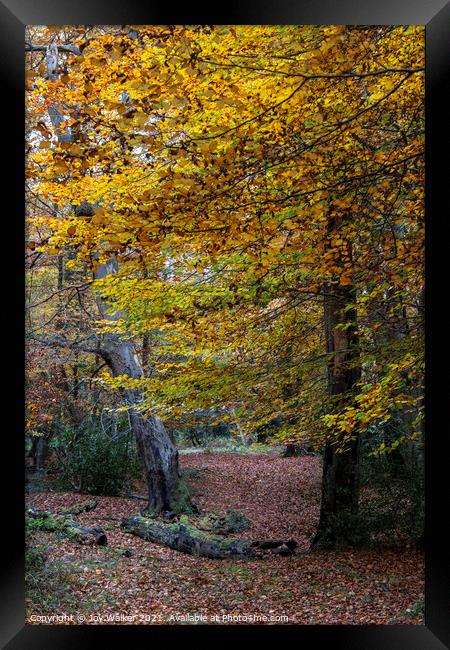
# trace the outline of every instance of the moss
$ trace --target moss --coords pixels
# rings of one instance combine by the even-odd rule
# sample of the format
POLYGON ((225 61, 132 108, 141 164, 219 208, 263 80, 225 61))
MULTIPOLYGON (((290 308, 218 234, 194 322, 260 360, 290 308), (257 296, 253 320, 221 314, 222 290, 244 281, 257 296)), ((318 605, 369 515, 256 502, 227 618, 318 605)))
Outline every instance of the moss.
POLYGON ((212 513, 208 513, 208 514, 200 519, 197 525, 200 529, 211 530, 216 524, 218 520, 218 516, 212 513))
POLYGON ((423 597, 416 602, 409 608, 406 610, 405 614, 410 617, 419 617, 417 616, 423 617, 425 613, 425 602, 423 597))
POLYGON ((220 516, 214 513, 209 513, 196 521, 196 527, 202 530, 209 531, 213 533, 218 533, 222 535, 226 535, 241 532, 250 528, 251 524, 249 520, 244 515, 238 511, 232 510, 228 510, 226 515, 220 516))
POLYGON ((79 533, 81 532, 75 528, 69 526, 64 529, 64 533, 67 537, 71 539, 76 540, 82 539, 83 536, 79 533))
POLYGON ((234 510, 228 510, 226 515, 218 519, 213 525, 213 529, 224 534, 232 534, 244 531, 251 527, 250 521, 241 512, 234 510))
POLYGON ((172 524, 171 527, 174 533, 185 532, 190 535, 194 539, 203 542, 208 542, 217 546, 218 550, 227 550, 235 547, 240 548, 246 545, 248 543, 244 540, 224 539, 223 537, 209 534, 207 531, 199 529, 188 522, 187 524, 185 523, 172 524))
MULTIPOLYGON (((221 548, 225 549, 231 547, 236 544, 236 540, 227 540, 221 537, 214 535, 210 535, 207 531, 199 529, 190 522, 187 515, 182 515, 177 523, 168 523, 160 521, 154 522, 157 526, 170 532, 176 535, 183 531, 194 539, 204 542, 210 542, 216 544, 221 548)), ((138 526, 142 526, 142 530, 145 531, 149 525, 148 518, 143 516, 134 516, 134 520, 138 526)))
POLYGON ((27 518, 27 527, 32 530, 39 530, 49 532, 64 531, 67 525, 71 523, 71 518, 58 516, 59 515, 52 515, 48 513, 44 513, 39 517, 33 518, 31 519, 27 518))
POLYGON ((190 490, 187 484, 184 480, 180 478, 178 485, 176 498, 173 510, 176 514, 190 514, 194 512, 194 509, 192 503, 190 490))
POLYGON ((181 515, 177 522, 167 522, 162 519, 153 520, 141 515, 136 515, 131 517, 123 519, 121 525, 122 530, 135 534, 145 539, 165 545, 195 555, 219 559, 232 558, 240 558, 245 559, 253 557, 253 541, 242 539, 227 539, 208 530, 203 530, 194 525, 188 515, 181 515))
POLYGON ((145 519, 155 519, 159 517, 160 516, 160 512, 155 509, 151 509, 147 508, 144 512, 144 515, 140 518, 145 519))
POLYGON ((355 547, 370 547, 370 536, 365 528, 363 520, 358 513, 352 513, 347 511, 336 514, 329 514, 325 521, 322 522, 315 539, 313 545, 316 550, 341 549, 355 547))

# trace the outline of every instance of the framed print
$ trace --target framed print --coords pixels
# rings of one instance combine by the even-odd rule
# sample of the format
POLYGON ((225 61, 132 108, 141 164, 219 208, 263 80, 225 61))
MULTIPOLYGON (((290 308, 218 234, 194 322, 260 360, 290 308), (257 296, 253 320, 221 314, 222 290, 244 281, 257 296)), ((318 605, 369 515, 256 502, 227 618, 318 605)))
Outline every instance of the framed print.
POLYGON ((136 643, 195 640, 204 635, 254 642, 254 631, 279 639, 288 632, 297 643, 360 650, 450 647, 448 552, 445 532, 447 484, 446 382, 445 293, 438 288, 445 274, 445 186, 450 8, 442 0, 418 6, 398 0, 389 4, 353 3, 242 4, 219 15, 118 3, 38 3, 8 0, 0 3, 3 82, 4 190, 4 253, 14 250, 14 259, 4 263, 4 349, 25 349, 25 362, 5 362, 4 375, 14 406, 5 399, 4 510, 4 574, 1 583, 2 647, 12 649, 92 646, 123 633, 136 643))

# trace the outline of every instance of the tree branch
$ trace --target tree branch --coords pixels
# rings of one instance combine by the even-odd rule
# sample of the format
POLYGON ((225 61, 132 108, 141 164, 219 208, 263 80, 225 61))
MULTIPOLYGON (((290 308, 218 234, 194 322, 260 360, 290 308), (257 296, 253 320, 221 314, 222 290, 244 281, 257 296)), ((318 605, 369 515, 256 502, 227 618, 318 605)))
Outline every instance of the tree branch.
POLYGON ((91 347, 86 342, 89 341, 99 341, 96 337, 91 336, 83 341, 70 341, 61 337, 56 337, 46 340, 33 337, 29 339, 40 345, 47 347, 63 347, 84 352, 96 354, 105 359, 107 358, 107 351, 99 347, 91 347))
MULTIPOLYGON (((71 44, 57 44, 58 51, 70 52, 77 55, 81 55, 81 51, 79 47, 71 44)), ((47 45, 34 45, 30 43, 25 43, 25 51, 41 51, 45 52, 47 49, 47 45)))

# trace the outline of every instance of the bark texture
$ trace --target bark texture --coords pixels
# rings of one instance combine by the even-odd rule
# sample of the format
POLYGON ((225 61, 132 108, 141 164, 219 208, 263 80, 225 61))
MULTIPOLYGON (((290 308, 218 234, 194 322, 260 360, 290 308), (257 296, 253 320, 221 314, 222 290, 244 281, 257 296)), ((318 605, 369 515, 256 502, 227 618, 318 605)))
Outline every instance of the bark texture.
POLYGON ((298 544, 293 540, 232 540, 216 535, 211 535, 188 524, 180 523, 166 524, 152 519, 139 516, 130 516, 122 520, 121 526, 122 530, 138 536, 151 542, 167 546, 171 548, 188 554, 215 559, 253 559, 272 553, 284 555, 291 555, 298 544))
MULTIPOLYGON (((138 410, 144 398, 140 390, 123 390, 124 401, 129 406, 130 422, 143 464, 148 490, 148 510, 155 513, 166 512, 181 512, 189 508, 189 500, 187 490, 183 491, 179 473, 177 449, 166 430, 162 421, 154 416, 145 416, 138 410)), ((101 347, 101 354, 115 376, 126 375, 133 379, 138 379, 144 375, 143 369, 140 363, 133 343, 114 333, 105 333, 101 347)), ((102 318, 114 321, 123 316, 115 311, 98 295, 97 302, 102 318)), ((118 265, 114 258, 103 264, 98 266, 95 272, 95 278, 103 278, 118 271, 118 265)))
POLYGON ((86 527, 82 526, 74 520, 71 515, 55 515, 47 511, 42 511, 31 508, 27 508, 26 515, 31 519, 43 519, 39 529, 49 532, 53 532, 60 531, 73 540, 83 544, 91 544, 104 546, 107 545, 107 537, 101 527, 86 527))
MULTIPOLYGON (((354 543, 354 524, 358 506, 359 487, 358 474, 359 435, 355 435, 351 441, 345 444, 345 449, 341 452, 332 442, 327 442, 324 451, 321 506, 319 526, 312 546, 317 548, 346 546, 354 543)), ((359 381, 361 374, 359 363, 359 346, 356 309, 348 307, 355 304, 355 291, 353 286, 330 283, 324 287, 324 314, 326 349, 329 354, 328 371, 328 393, 335 401, 335 407, 343 407, 351 397, 352 388, 359 381)), ((328 229, 330 237, 339 227, 343 220, 330 219, 328 229)), ((348 255, 351 260, 351 248, 348 244, 348 255)))

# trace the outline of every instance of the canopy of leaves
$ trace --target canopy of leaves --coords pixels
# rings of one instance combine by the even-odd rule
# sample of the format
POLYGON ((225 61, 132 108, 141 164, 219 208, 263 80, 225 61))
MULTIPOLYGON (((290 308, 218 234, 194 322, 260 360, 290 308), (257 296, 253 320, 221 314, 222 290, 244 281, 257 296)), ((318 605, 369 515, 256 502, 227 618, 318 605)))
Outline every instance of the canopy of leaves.
MULTIPOLYGON (((408 441, 419 435, 422 361, 424 77, 424 29, 420 27, 276 26, 151 26, 133 30, 100 26, 57 31, 34 27, 33 43, 75 44, 81 54, 60 49, 60 69, 56 79, 46 79, 39 51, 30 52, 27 76, 27 188, 39 198, 30 220, 29 250, 51 256, 73 251, 67 268, 91 270, 114 255, 119 262, 119 271, 93 283, 93 288, 109 299, 120 318, 97 323, 97 333, 115 331, 132 336, 149 335, 152 349, 152 372, 137 383, 149 397, 143 407, 171 419, 187 418, 198 409, 214 407, 239 424, 249 434, 281 417, 275 439, 286 441, 335 439, 340 444, 353 435, 392 418, 399 410, 411 413, 408 441), (351 287, 360 336, 361 384, 345 407, 334 405, 326 394, 328 355, 324 352, 323 299, 336 287, 351 287), (95 206, 91 216, 78 216, 75 208, 85 201, 95 206), (56 129, 49 116, 56 106, 60 116, 56 129)), ((130 378, 103 376, 112 387, 131 386, 130 378)))

